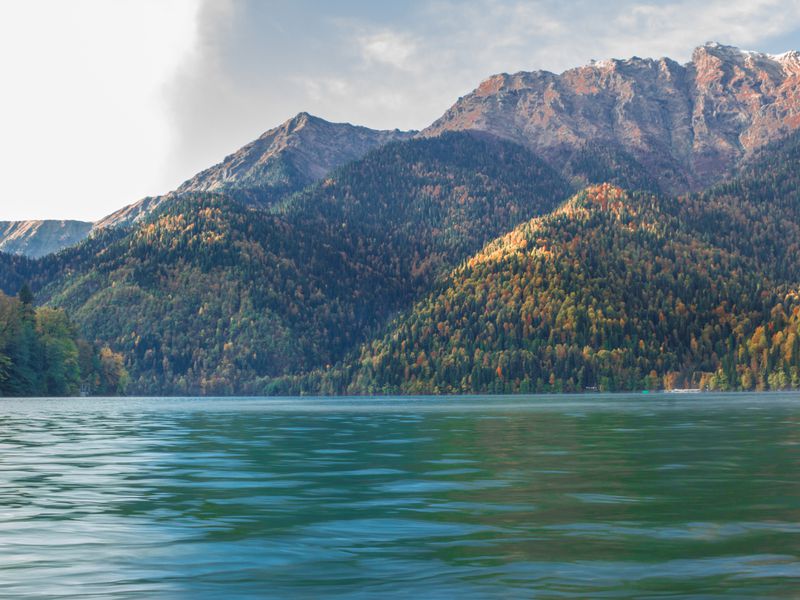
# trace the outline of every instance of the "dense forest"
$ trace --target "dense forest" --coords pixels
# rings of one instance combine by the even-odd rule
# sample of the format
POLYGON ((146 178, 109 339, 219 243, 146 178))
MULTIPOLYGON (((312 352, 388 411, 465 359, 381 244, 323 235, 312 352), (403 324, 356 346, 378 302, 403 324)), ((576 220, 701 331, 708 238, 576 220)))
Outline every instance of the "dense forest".
POLYGON ((189 193, 162 207, 150 220, 115 240, 111 232, 38 263, 32 272, 29 263, 17 264, 17 271, 33 283, 40 301, 66 309, 88 339, 103 341, 125 355, 133 389, 140 393, 191 393, 224 394, 247 390, 258 380, 335 364, 358 344, 380 330, 389 318, 407 307, 439 277, 497 235, 532 216, 546 212, 570 194, 568 186, 560 175, 522 147, 468 134, 448 134, 438 138, 390 144, 342 168, 323 181, 265 211, 222 194, 189 193))
MULTIPOLYGON (((615 390, 699 387, 718 389, 778 389, 800 386, 800 260, 800 134, 764 148, 722 185, 676 198, 663 195, 646 168, 620 149, 587 146, 568 155, 558 171, 521 147, 483 135, 450 132, 439 137, 388 144, 340 168, 315 185, 268 203, 254 202, 258 187, 227 193, 178 194, 140 225, 100 231, 79 245, 36 261, 0 254, 0 289, 14 296, 29 283, 41 308, 5 296, 14 332, 43 330, 56 313, 81 358, 61 391, 88 384, 98 394, 119 390, 123 366, 130 374, 129 391, 146 394, 438 393, 615 390), (118 383, 104 374, 112 363, 120 368, 118 383)), ((20 381, 9 369, 31 353, 4 341, 4 382, 20 381)), ((30 393, 49 393, 45 378, 28 379, 30 393)))
POLYGON ((612 146, 585 145, 570 153, 565 158, 561 171, 576 191, 592 184, 609 183, 631 191, 647 191, 658 194, 661 190, 657 180, 646 167, 634 159, 629 153, 618 147, 612 146))
POLYGON ((0 396, 58 396, 75 395, 80 392, 99 395, 115 395, 124 393, 127 380, 123 357, 106 347, 98 348, 81 338, 63 310, 45 307, 37 308, 33 307, 33 296, 29 288, 23 284, 18 297, 10 297, 0 292, 0 396))
POLYGON ((545 217, 533 219, 490 244, 454 272, 447 283, 393 323, 383 338, 365 345, 358 358, 336 368, 291 381, 273 382, 271 392, 380 393, 546 392, 707 387, 725 389, 780 388, 800 385, 800 337, 797 293, 778 290, 752 259, 708 245, 680 232, 679 224, 662 209, 665 202, 650 194, 630 194, 608 184, 588 188, 545 217))
POLYGON ((702 193, 681 197, 663 204, 664 210, 675 216, 680 230, 706 243, 753 259, 759 271, 767 273, 778 281, 796 284, 800 281, 800 134, 796 133, 784 139, 765 147, 741 167, 735 177, 702 193))

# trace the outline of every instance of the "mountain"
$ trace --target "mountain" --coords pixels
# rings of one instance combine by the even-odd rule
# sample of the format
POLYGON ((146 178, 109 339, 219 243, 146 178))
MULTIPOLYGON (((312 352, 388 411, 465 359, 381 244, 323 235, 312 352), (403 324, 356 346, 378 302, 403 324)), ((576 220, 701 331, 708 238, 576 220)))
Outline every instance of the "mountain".
POLYGON ((764 144, 785 136, 800 126, 800 54, 794 51, 778 55, 751 52, 711 42, 695 49, 691 61, 683 66, 668 58, 650 59, 604 60, 556 74, 544 71, 494 75, 483 82, 474 91, 457 101, 445 114, 419 135, 430 136, 453 130, 480 130, 524 145, 556 166, 563 163, 581 148, 603 146, 626 152, 644 165, 666 191, 674 193, 701 189, 721 178, 729 170, 764 144))
POLYGON ((165 202, 176 197, 176 194, 170 193, 158 196, 150 196, 143 198, 112 213, 102 218, 93 224, 94 229, 103 229, 107 228, 131 226, 143 220, 165 202))
MULTIPOLYGON (((31 281, 43 302, 66 309, 88 339, 104 343, 126 356, 132 390, 141 393, 230 393, 252 391, 258 380, 334 364, 432 286, 437 279, 492 238, 523 220, 550 210, 570 193, 568 185, 554 170, 520 146, 479 135, 456 133, 429 139, 390 143, 339 169, 320 182, 268 210, 223 193, 185 192, 163 205, 129 233, 117 228, 106 233, 121 236, 103 241, 98 238, 37 263, 31 281)), ((30 272, 30 264, 17 264, 18 273, 30 272)))
POLYGON ((72 220, 33 220, 29 221, 0 221, 0 252, 23 255, 35 258, 55 252, 63 248, 77 243, 87 237, 92 228, 92 223, 72 220))
POLYGON ((340 367, 290 382, 278 382, 269 391, 328 393, 494 393, 656 389, 676 387, 708 387, 724 389, 780 388, 800 385, 800 295, 796 284, 782 287, 756 267, 755 258, 699 241, 680 220, 692 218, 690 214, 674 215, 670 201, 642 193, 632 194, 606 184, 585 189, 548 215, 530 220, 489 244, 452 273, 447 281, 395 321, 382 337, 363 346, 360 354, 340 367))
POLYGON ((187 192, 225 192, 246 202, 268 206, 322 178, 332 170, 348 162, 361 158, 369 151, 393 141, 409 139, 417 132, 389 131, 375 130, 346 123, 333 123, 302 112, 228 156, 221 162, 201 172, 185 182, 173 192, 162 196, 148 197, 115 212, 96 223, 96 227, 100 228, 134 223, 151 213, 163 203, 187 192))
POLYGON ((391 142, 409 139, 417 132, 384 131, 343 123, 332 123, 306 113, 299 114, 265 133, 212 167, 196 175, 171 192, 163 195, 147 197, 116 211, 94 223, 75 221, 34 221, 0 222, 0 251, 37 258, 75 244, 86 238, 93 230, 135 224, 161 206, 187 192, 225 192, 243 201, 267 206, 315 182, 339 166, 362 157, 369 151, 391 142))
MULTIPOLYGON (((484 81, 474 92, 462 98, 437 121, 417 135, 430 138, 444 131, 478 130, 525 145, 580 186, 605 181, 627 185, 633 180, 619 181, 620 168, 637 172, 632 188, 677 193, 708 187, 763 145, 787 135, 800 125, 800 105, 795 91, 800 83, 800 54, 794 51, 778 55, 751 52, 711 42, 695 49, 691 61, 683 66, 667 58, 599 61, 558 75, 543 71, 496 75, 484 81)), ((408 139, 417 132, 379 131, 347 124, 329 122, 302 112, 166 194, 142 199, 111 214, 95 223, 95 229, 134 223, 184 192, 226 192, 244 201, 268 206, 318 180, 335 168, 389 142, 408 139)), ((46 246, 47 250, 62 248, 56 240, 46 246)))
POLYGON ((322 178, 335 168, 365 155, 368 151, 394 141, 410 139, 416 132, 405 132, 398 130, 384 131, 343 123, 332 123, 304 112, 302 112, 278 127, 268 131, 257 139, 226 158, 220 163, 200 173, 181 185, 176 192, 205 191, 258 190, 261 203, 279 198, 290 192, 296 191, 322 178))
POLYGON ((37 260, 0 252, 0 289, 14 295, 30 284, 39 303, 66 311, 85 340, 123 356, 132 392, 142 394, 524 392, 705 387, 715 389, 781 389, 800 386, 800 135, 795 125, 797 54, 770 56, 707 43, 683 66, 667 59, 606 61, 560 74, 526 73, 491 78, 423 133, 377 132, 327 123, 303 113, 165 196, 145 199, 111 217, 80 244, 37 260))
POLYGON ((796 284, 800 281, 800 130, 761 148, 739 166, 734 176, 702 192, 668 200, 663 203, 664 211, 675 218, 681 232, 692 236, 700 242, 712 244, 723 250, 747 257, 754 262, 754 268, 779 283, 796 284))

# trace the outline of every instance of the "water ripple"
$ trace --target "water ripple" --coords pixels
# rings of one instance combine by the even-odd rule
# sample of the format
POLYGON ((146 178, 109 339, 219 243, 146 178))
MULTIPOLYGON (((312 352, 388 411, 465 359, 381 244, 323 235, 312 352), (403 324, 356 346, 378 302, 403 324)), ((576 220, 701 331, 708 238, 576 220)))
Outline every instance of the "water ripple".
POLYGON ((306 399, 149 399, 0 400, 0 597, 4 598, 375 598, 527 598, 531 597, 620 598, 659 597, 713 598, 794 597, 800 582, 800 400, 793 394, 736 395, 675 400, 660 395, 522 398, 468 398, 443 402, 425 398, 316 400, 306 399))

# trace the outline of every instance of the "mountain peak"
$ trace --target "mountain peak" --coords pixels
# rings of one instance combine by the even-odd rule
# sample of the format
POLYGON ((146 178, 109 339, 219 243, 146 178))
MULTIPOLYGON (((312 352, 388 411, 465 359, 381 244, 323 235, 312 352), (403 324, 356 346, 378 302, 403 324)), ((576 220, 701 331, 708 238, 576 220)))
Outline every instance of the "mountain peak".
POLYGON ((703 44, 695 49, 695 51, 699 50, 703 50, 711 52, 730 53, 735 54, 742 53, 742 50, 737 47, 720 43, 716 41, 708 41, 703 44))
POLYGON ((795 50, 791 50, 778 54, 772 54, 761 52, 741 49, 735 46, 727 45, 714 41, 710 41, 694 49, 692 56, 692 62, 696 63, 704 57, 710 55, 727 62, 746 63, 765 62, 778 63, 785 68, 800 67, 800 53, 795 50))
POLYGON ((800 106, 796 93, 800 77, 800 53, 792 51, 777 55, 744 50, 712 40, 696 48, 689 63, 682 65, 667 58, 656 59, 635 57, 597 61, 556 74, 544 71, 497 74, 486 79, 471 93, 459 99, 457 103, 420 135, 433 136, 448 130, 479 130, 526 146, 556 166, 564 164, 579 149, 587 145, 617 149, 637 160, 657 179, 662 190, 677 193, 700 189, 718 180, 729 169, 760 147, 800 128, 800 106))
POLYGON ((334 123, 303 111, 278 126, 267 131, 258 138, 227 157, 220 163, 202 172, 183 184, 177 191, 219 191, 235 189, 259 190, 262 196, 271 202, 278 197, 297 190, 319 179, 336 167, 361 157, 370 150, 392 141, 410 138, 413 132, 385 131, 374 130, 345 123, 334 123))
POLYGON ((328 123, 328 122, 307 112, 302 111, 285 122, 280 128, 284 128, 290 131, 296 131, 312 123, 328 123))
POLYGON ((717 61, 739 63, 743 62, 748 55, 737 47, 722 44, 714 41, 709 41, 695 48, 692 53, 690 64, 702 66, 710 60, 715 63, 717 61))

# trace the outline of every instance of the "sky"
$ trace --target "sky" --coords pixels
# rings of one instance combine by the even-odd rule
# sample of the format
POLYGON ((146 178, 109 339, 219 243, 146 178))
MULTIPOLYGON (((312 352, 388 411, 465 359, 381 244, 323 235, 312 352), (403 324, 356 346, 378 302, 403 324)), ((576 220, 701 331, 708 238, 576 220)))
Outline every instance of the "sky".
POLYGON ((653 0, 649 1, 527 0, 283 0, 0 0, 0 220, 45 219, 95 220, 142 197, 164 193, 300 111, 306 111, 329 120, 385 129, 422 129, 443 113, 452 103, 493 73, 543 69, 558 72, 595 59, 668 56, 685 63, 694 47, 710 40, 773 54, 800 47, 800 0, 653 0))

